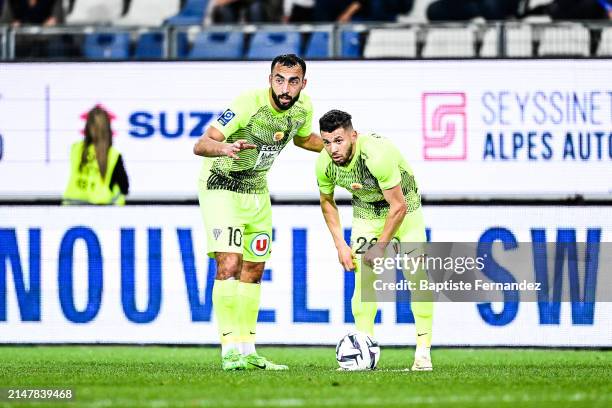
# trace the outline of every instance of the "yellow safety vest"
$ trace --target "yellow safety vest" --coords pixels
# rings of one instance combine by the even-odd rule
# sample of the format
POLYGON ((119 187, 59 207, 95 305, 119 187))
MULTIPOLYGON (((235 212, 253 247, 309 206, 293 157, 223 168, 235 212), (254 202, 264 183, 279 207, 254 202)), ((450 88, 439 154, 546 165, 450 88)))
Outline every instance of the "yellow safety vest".
POLYGON ((63 204, 106 204, 125 205, 125 197, 121 192, 118 185, 114 185, 112 189, 110 187, 111 176, 120 156, 119 152, 112 146, 109 149, 108 154, 106 174, 104 179, 102 179, 96 156, 94 145, 89 146, 87 154, 87 161, 80 172, 79 167, 84 146, 84 142, 80 141, 73 144, 71 148, 70 161, 71 159, 71 170, 69 182, 64 194, 63 204))

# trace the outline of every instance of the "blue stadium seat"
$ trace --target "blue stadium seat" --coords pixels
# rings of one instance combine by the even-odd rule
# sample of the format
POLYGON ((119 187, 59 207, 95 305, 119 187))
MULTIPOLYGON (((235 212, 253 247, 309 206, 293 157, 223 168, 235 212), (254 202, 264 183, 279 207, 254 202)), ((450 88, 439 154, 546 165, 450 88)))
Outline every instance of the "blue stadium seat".
POLYGON ((329 33, 324 31, 317 31, 313 32, 307 44, 305 52, 305 58, 325 58, 329 57, 329 33))
POLYGON ((176 49, 176 54, 177 58, 183 59, 188 57, 189 53, 189 42, 187 32, 178 32, 176 36, 176 42, 177 40, 176 49))
POLYGON ((252 59, 269 59, 281 54, 291 53, 298 54, 300 53, 301 40, 301 34, 298 32, 256 32, 253 37, 248 51, 247 58, 252 59))
POLYGON ((200 32, 195 39, 194 43, 188 58, 193 59, 237 59, 242 58, 244 51, 244 36, 242 32, 200 32))
POLYGON ((130 42, 129 33, 123 32, 119 32, 117 33, 94 33, 86 35, 84 43, 83 53, 85 58, 94 59, 127 59, 129 55, 129 44, 130 42))
POLYGON ((202 25, 207 8, 208 0, 187 0, 184 6, 177 15, 169 18, 165 21, 166 24, 175 25, 202 25))
POLYGON ((134 58, 139 59, 161 59, 163 56, 163 46, 164 36, 162 32, 145 32, 140 35, 137 42, 136 47, 134 54, 134 58))
POLYGON ((341 47, 341 56, 345 58, 361 58, 361 44, 360 33, 353 31, 343 31, 341 36, 342 40, 341 47))

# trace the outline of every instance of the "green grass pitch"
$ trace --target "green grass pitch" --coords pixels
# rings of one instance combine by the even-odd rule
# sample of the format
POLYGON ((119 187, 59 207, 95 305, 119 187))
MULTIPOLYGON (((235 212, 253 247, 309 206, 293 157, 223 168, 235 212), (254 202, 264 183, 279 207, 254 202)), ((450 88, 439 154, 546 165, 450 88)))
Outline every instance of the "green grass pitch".
POLYGON ((312 407, 320 406, 379 407, 612 407, 612 352, 591 350, 468 349, 433 349, 434 372, 402 372, 412 361, 412 349, 383 349, 378 370, 371 372, 337 372, 333 348, 261 347, 257 351, 274 361, 290 365, 290 372, 265 372, 261 371, 221 372, 218 348, 203 347, 169 347, 77 346, 23 347, 1 346, 0 351, 0 386, 3 394, 0 398, 0 406, 85 407, 137 406, 160 407, 312 407), (71 402, 43 402, 6 400, 7 388, 59 388, 73 388, 76 398, 71 402))

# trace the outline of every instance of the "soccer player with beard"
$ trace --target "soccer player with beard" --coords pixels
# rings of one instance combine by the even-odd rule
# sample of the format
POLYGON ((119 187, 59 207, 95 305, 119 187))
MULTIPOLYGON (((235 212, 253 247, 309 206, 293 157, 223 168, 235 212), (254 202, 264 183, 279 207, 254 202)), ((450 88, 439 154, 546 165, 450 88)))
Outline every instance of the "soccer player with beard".
MULTIPOLYGON (((376 301, 365 301, 362 297, 362 260, 371 265, 375 258, 382 258, 389 242, 416 243, 426 242, 426 238, 420 196, 413 172, 397 148, 387 140, 375 134, 358 134, 353 128, 350 113, 332 109, 320 118, 320 130, 325 150, 320 153, 316 165, 316 173, 320 194, 320 201, 322 212, 335 244, 340 262, 346 270, 355 270, 355 288, 351 305, 357 330, 373 336, 375 315, 377 311, 376 301), (352 193, 353 218, 352 223, 351 248, 347 245, 344 239, 338 211, 334 198, 334 186, 343 187, 352 193)), ((430 351, 432 332, 433 303, 430 292, 417 291, 412 293, 411 305, 416 325, 416 350, 412 370, 421 371, 432 370, 430 351)), ((371 278, 364 274, 365 281, 371 278)))
POLYGON ((249 91, 239 96, 212 124, 194 146, 194 153, 204 157, 199 183, 199 201, 206 232, 208 256, 216 259, 217 271, 213 289, 213 302, 222 348, 222 366, 224 370, 258 369, 273 370, 285 370, 287 366, 273 363, 256 353, 255 338, 261 291, 260 284, 266 260, 270 258, 272 230, 271 205, 266 176, 278 154, 291 140, 296 146, 319 153, 323 148, 321 138, 312 131, 312 105, 309 97, 301 92, 306 86, 306 63, 294 54, 277 56, 272 62, 268 88, 249 91))

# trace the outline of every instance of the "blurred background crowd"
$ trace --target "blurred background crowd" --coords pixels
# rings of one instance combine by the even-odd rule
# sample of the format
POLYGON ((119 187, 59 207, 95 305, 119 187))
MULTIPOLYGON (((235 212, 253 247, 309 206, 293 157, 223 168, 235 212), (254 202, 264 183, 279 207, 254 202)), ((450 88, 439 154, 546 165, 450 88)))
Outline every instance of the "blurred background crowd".
POLYGON ((36 58, 67 59, 266 59, 275 53, 292 52, 310 58, 408 58, 537 57, 560 56, 583 57, 612 55, 612 0, 155 0, 0 0, 0 57, 4 59, 36 58))
POLYGON ((122 23, 137 22, 171 24, 213 23, 222 24, 247 22, 254 23, 312 23, 333 22, 344 23, 362 21, 390 22, 405 19, 436 21, 463 21, 479 18, 487 20, 498 20, 522 18, 536 15, 548 17, 553 20, 609 19, 612 15, 612 0, 210 0, 156 0, 0 0, 2 8, 2 22, 16 26, 26 24, 49 26, 68 23, 95 22, 97 11, 99 22, 122 23), (120 17, 112 22, 105 19, 113 14, 120 17), (148 16, 154 15, 161 21, 145 20, 148 16))

